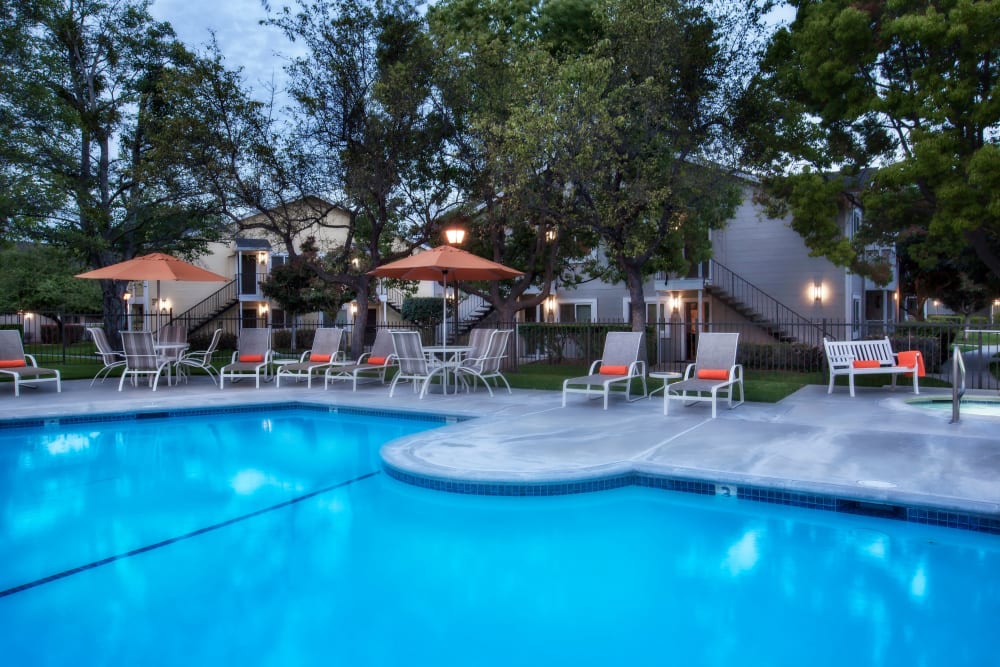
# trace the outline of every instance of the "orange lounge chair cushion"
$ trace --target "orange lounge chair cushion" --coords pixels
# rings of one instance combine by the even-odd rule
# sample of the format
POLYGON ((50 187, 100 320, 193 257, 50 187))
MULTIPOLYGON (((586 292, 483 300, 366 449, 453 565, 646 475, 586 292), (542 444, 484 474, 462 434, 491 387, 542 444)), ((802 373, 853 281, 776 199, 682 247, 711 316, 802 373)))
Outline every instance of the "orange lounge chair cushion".
POLYGON ((853 368, 865 369, 870 368, 879 368, 881 364, 878 360, 853 360, 852 363, 853 368))
POLYGON ((24 367, 27 365, 24 359, 13 359, 11 360, 0 360, 0 368, 11 368, 24 367))
MULTIPOLYGON (((908 351, 902 351, 898 353, 898 365, 908 367, 916 367, 918 377, 925 377, 925 369, 922 355, 919 351, 913 350, 908 351)), ((912 377, 912 373, 906 373, 903 377, 912 377)))
POLYGON ((697 373, 697 379, 720 380, 727 380, 729 377, 729 371, 722 369, 699 369, 697 373))
POLYGON ((310 356, 309 361, 314 362, 321 362, 325 363, 330 361, 332 355, 326 354, 319 354, 311 353, 310 356))
POLYGON ((599 374, 604 375, 626 375, 628 372, 628 366, 622 366, 602 365, 599 370, 599 374))
POLYGON ((263 362, 265 356, 261 355, 241 355, 239 358, 239 362, 246 363, 263 362))
POLYGON ((371 365, 384 365, 386 361, 387 357, 368 357, 367 363, 371 365))

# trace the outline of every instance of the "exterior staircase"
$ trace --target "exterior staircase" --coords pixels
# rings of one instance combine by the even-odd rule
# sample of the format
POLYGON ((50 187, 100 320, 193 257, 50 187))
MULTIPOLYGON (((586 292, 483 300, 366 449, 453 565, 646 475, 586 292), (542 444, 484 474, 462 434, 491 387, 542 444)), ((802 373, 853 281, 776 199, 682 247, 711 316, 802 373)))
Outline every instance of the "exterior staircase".
POLYGON ((821 343, 824 333, 823 328, 785 305, 712 258, 710 262, 710 278, 705 280, 704 290, 730 307, 779 342, 804 342, 815 345, 821 343))
POLYGON ((232 280, 217 291, 182 313, 171 318, 170 323, 185 326, 189 336, 230 308, 239 303, 237 280, 232 280))
MULTIPOLYGON (((449 327, 448 342, 452 343, 471 329, 493 311, 493 306, 481 298, 459 291, 459 300, 457 324, 452 321, 454 310, 449 310, 449 327)), ((396 288, 387 290, 379 296, 399 314, 404 300, 409 294, 403 290, 396 288)))

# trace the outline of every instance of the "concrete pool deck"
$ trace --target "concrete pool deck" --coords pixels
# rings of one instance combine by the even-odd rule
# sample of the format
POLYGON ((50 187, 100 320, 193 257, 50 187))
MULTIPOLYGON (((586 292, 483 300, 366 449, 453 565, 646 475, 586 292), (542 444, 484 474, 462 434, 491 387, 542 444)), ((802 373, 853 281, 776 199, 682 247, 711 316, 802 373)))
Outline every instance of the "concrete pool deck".
MULTIPOLYGON (((718 419, 712 420, 708 403, 684 407, 673 403, 669 417, 662 414, 662 397, 629 403, 615 398, 606 412, 599 401, 573 395, 562 409, 560 392, 523 390, 497 392, 492 398, 485 392, 444 396, 432 393, 422 400, 402 385, 390 400, 387 387, 370 383, 351 393, 349 383, 338 382, 329 389, 294 382, 277 388, 271 382, 256 390, 250 380, 220 389, 204 377, 194 377, 189 384, 157 389, 127 386, 120 394, 113 380, 90 387, 90 381, 65 381, 60 395, 50 383, 15 398, 10 383, 0 384, 0 420, 170 409, 211 408, 296 401, 324 405, 425 412, 456 416, 456 423, 391 442, 382 449, 383 461, 394 472, 444 483, 535 485, 566 484, 639 475, 698 481, 724 486, 731 485, 855 500, 864 503, 911 506, 976 515, 1000 523, 1000 418, 965 416, 959 424, 949 424, 950 411, 931 411, 906 404, 914 395, 904 389, 858 389, 854 399, 842 387, 829 396, 824 386, 808 386, 777 404, 747 403, 731 411, 720 405, 718 419)), ((950 395, 940 390, 922 390, 920 398, 950 395)))

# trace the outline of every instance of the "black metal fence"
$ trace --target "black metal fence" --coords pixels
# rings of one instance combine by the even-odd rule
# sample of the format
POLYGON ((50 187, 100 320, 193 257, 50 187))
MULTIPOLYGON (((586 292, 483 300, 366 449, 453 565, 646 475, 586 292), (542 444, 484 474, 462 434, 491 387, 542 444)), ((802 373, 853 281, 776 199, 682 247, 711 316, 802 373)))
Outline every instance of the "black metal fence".
MULTIPOLYGON (((826 372, 822 341, 813 334, 800 340, 795 334, 797 323, 779 323, 766 329, 749 322, 721 322, 701 323, 663 321, 647 324, 645 354, 650 369, 681 371, 696 355, 698 332, 709 331, 741 333, 737 360, 748 370, 820 373, 826 372)), ((955 344, 962 350, 969 373, 966 384, 971 388, 999 389, 1000 361, 995 355, 1000 353, 1000 327, 969 330, 954 322, 853 323, 825 321, 810 324, 809 328, 839 340, 864 339, 888 337, 894 350, 921 350, 928 375, 950 381, 951 359, 955 344)), ((630 329, 629 325, 620 321, 588 323, 490 323, 485 327, 515 330, 506 366, 511 371, 524 364, 586 364, 601 357, 605 337, 609 331, 630 329)), ((97 360, 92 342, 85 335, 86 326, 102 326, 100 314, 10 314, 0 314, 0 328, 17 328, 23 333, 26 352, 35 356, 39 364, 93 363, 97 360)), ((191 349, 204 349, 216 327, 224 329, 220 350, 235 350, 240 329, 267 325, 265 320, 247 320, 239 317, 218 319, 214 325, 190 334, 191 349)), ((273 328, 273 347, 279 356, 297 355, 311 346, 316 324, 273 328)), ((420 329, 425 344, 440 343, 440 328, 393 324, 370 325, 363 332, 348 324, 337 324, 345 328, 344 349, 349 355, 354 336, 364 336, 363 349, 370 349, 379 327, 420 329)), ((464 336, 449 344, 466 342, 464 336)))

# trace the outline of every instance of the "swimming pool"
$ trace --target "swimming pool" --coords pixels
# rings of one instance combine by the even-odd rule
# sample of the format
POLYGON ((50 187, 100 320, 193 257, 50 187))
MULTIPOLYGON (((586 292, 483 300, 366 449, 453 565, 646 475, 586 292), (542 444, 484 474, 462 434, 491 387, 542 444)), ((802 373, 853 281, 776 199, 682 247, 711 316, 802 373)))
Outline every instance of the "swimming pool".
MULTIPOLYGON (((995 417, 1000 418, 1000 399, 993 397, 979 396, 975 397, 965 396, 960 401, 960 416, 995 417)), ((909 399, 906 404, 928 410, 951 413, 953 405, 951 397, 928 397, 930 398, 909 399)))
POLYGON ((289 410, 0 431, 0 522, 0 590, 15 591, 0 598, 0 652, 6 664, 492 665, 533 664, 782 665, 979 665, 993 662, 992 632, 1000 612, 1000 537, 906 523, 632 487, 575 496, 505 498, 452 495, 405 485, 380 472, 377 449, 385 441, 442 422, 289 410), (82 567, 118 554, 131 554, 94 567, 82 567), (20 589, 60 572, 67 575, 20 589))

